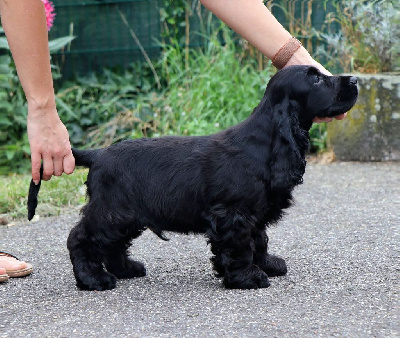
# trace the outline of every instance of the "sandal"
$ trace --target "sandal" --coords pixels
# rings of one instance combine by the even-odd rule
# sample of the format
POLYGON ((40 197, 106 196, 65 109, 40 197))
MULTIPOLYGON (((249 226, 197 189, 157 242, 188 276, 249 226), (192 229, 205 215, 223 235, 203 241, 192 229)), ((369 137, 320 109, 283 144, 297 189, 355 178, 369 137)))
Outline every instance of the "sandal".
MULTIPOLYGON (((14 270, 10 270, 4 269, 6 270, 6 274, 7 276, 12 278, 19 277, 23 277, 28 275, 32 273, 33 269, 33 267, 31 264, 27 263, 26 262, 26 267, 23 269, 14 270)), ((19 261, 20 260, 16 257, 8 253, 2 252, 0 252, 0 256, 12 257, 19 261)), ((4 281, 8 279, 3 275, 0 275, 0 281, 2 281, 1 278, 1 276, 3 276, 4 279, 5 277, 4 281)))
POLYGON ((9 277, 4 268, 0 268, 0 272, 2 270, 4 270, 5 273, 0 274, 0 282, 3 282, 8 281, 9 277))

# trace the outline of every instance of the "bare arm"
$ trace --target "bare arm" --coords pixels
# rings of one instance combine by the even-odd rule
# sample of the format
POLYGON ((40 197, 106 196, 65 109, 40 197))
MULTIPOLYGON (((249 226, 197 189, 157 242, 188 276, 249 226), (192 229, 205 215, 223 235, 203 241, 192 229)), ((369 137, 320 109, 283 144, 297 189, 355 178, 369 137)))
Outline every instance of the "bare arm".
MULTIPOLYGON (((288 41, 291 36, 289 32, 280 24, 267 8, 264 4, 262 0, 201 0, 202 4, 255 47, 264 55, 271 60, 281 47, 288 41)), ((312 58, 304 47, 300 47, 293 55, 286 66, 295 65, 314 65, 326 74, 330 74, 325 68, 312 58)), ((320 119, 316 118, 314 122, 328 122, 333 119, 328 118, 320 119)), ((342 115, 335 117, 342 120, 346 115, 342 115)))
POLYGON ((28 102, 28 135, 31 149, 32 177, 35 182, 39 181, 39 169, 43 158, 44 172, 43 179, 48 180, 53 175, 60 175, 64 172, 69 173, 73 172, 75 164, 72 154, 67 130, 59 118, 56 108, 52 77, 50 65, 50 58, 48 44, 48 36, 45 15, 44 6, 41 0, 0 0, 0 10, 2 23, 9 43, 18 74, 28 102))

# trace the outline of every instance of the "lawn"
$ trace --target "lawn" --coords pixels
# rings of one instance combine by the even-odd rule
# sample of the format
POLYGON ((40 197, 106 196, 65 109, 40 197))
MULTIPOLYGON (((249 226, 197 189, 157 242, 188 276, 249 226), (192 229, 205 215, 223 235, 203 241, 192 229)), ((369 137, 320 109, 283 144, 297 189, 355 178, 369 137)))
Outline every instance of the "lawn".
MULTIPOLYGON (((38 197, 39 201, 36 214, 40 216, 51 216, 58 215, 62 212, 77 210, 85 203, 86 193, 86 188, 84 184, 87 174, 87 170, 83 169, 78 169, 71 175, 63 175, 60 177, 54 177, 49 181, 42 181, 40 192, 38 197)), ((20 175, 14 174, 9 176, 1 176, 0 205, 0 214, 6 214, 9 219, 18 220, 27 219, 27 200, 29 187, 31 176, 27 174, 20 175)))

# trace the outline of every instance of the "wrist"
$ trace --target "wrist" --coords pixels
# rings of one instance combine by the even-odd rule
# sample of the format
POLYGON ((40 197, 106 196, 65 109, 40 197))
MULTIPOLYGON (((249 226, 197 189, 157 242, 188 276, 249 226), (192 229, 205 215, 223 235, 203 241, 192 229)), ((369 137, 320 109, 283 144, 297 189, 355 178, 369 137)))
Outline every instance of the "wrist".
POLYGON ((28 114, 36 113, 40 113, 43 114, 47 112, 56 111, 56 107, 55 98, 54 94, 53 94, 49 96, 35 96, 27 97, 28 107, 28 114))

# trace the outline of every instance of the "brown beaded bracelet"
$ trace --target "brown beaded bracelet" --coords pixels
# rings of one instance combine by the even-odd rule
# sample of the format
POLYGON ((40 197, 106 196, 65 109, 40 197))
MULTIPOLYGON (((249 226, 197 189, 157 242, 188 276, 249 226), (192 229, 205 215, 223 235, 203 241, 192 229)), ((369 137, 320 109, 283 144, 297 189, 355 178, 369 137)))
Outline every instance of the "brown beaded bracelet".
POLYGON ((287 63, 296 51, 302 46, 301 42, 294 37, 292 36, 278 51, 275 55, 272 60, 272 64, 278 69, 282 69, 287 63))

